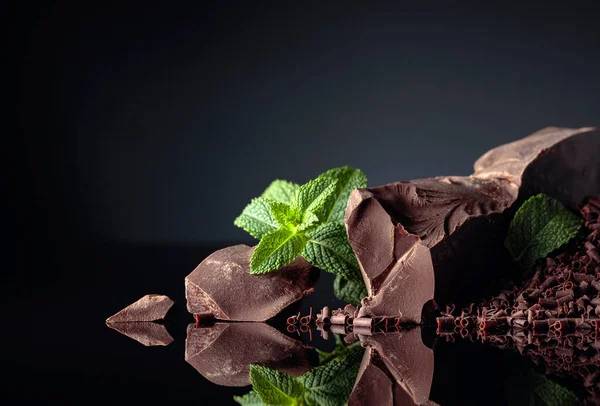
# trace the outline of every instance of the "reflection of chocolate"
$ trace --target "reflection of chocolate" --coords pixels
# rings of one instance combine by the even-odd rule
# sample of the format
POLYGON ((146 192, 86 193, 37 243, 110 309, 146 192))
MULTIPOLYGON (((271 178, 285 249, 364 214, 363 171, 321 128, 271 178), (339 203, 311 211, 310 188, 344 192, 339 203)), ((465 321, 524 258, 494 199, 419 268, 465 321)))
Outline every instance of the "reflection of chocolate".
POLYGON ((269 325, 262 323, 218 323, 209 327, 196 327, 193 323, 188 326, 186 343, 185 360, 203 375, 207 379, 216 384, 227 386, 245 386, 250 384, 249 373, 249 364, 260 364, 297 377, 309 370, 311 366, 309 358, 310 349, 298 341, 284 335, 269 325))
POLYGON ((186 277, 185 284, 188 311, 201 317, 211 317, 221 320, 250 321, 264 321, 273 317, 286 307, 308 295, 314 291, 318 277, 318 270, 300 257, 291 264, 268 274, 254 275, 249 273, 249 262, 254 248, 243 245, 237 245, 214 252, 198 265, 195 270, 186 277))
POLYGON ((137 341, 146 346, 168 346, 173 340, 164 325, 152 322, 107 322, 107 326, 137 341))
POLYGON ((107 323, 126 322, 150 322, 164 319, 168 311, 172 307, 173 301, 165 295, 148 294, 120 311, 106 320, 107 323))
MULTIPOLYGON (((379 287, 386 282, 385 273, 399 260, 393 244, 398 242, 396 225, 400 224, 411 234, 418 236, 425 247, 430 250, 435 274, 435 295, 437 301, 463 303, 472 300, 474 294, 485 295, 495 288, 490 282, 506 274, 510 261, 503 245, 510 217, 515 201, 521 201, 533 194, 544 192, 568 204, 578 203, 585 195, 598 195, 600 191, 600 132, 592 129, 576 130, 549 128, 518 141, 497 148, 487 153, 476 162, 474 175, 466 177, 449 176, 392 183, 378 187, 353 190, 349 198, 345 219, 350 242, 358 259, 370 296, 375 296, 379 287)), ((398 290, 402 289, 402 284, 398 283, 398 290)))
POLYGON ((375 404, 398 405, 424 405, 428 400, 433 378, 434 366, 434 358, 433 351, 422 343, 420 328, 415 328, 409 331, 398 334, 378 334, 371 336, 359 336, 362 344, 366 349, 348 405, 368 405, 375 404))

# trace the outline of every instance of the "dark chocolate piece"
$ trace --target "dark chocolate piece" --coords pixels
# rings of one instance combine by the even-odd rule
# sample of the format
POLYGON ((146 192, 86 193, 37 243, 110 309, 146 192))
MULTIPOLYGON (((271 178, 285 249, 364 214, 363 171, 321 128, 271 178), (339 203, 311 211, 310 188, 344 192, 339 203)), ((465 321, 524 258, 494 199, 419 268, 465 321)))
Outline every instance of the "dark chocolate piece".
POLYGON ((508 276, 511 261, 503 246, 510 219, 519 202, 534 194, 543 192, 574 207, 583 197, 600 194, 600 131, 591 128, 575 129, 548 128, 513 143, 502 146, 488 152, 475 163, 475 174, 466 177, 450 176, 399 182, 372 188, 355 189, 350 196, 345 217, 349 240, 358 259, 371 301, 387 278, 386 274, 396 259, 393 249, 396 226, 400 224, 410 234, 420 238, 420 243, 430 250, 435 274, 435 297, 438 302, 470 303, 476 295, 486 296, 498 290, 492 282, 508 276))
POLYGON ((164 325, 153 322, 107 322, 107 326, 133 339, 146 346, 168 346, 173 340, 164 325))
POLYGON ((221 320, 244 321, 264 321, 273 317, 289 305, 312 293, 318 280, 318 270, 300 257, 291 264, 271 273, 260 275, 249 274, 249 262, 254 248, 244 245, 237 245, 216 251, 199 264, 185 279, 187 305, 188 311, 201 317, 209 317, 221 320))
POLYGON ((347 213, 347 219, 349 240, 356 254, 369 296, 363 299, 358 317, 371 316, 403 317, 405 320, 420 323, 424 304, 433 299, 435 286, 433 266, 429 248, 422 244, 418 236, 408 233, 400 224, 394 226, 389 215, 374 197, 364 199, 360 207, 347 213))
POLYGON ((148 294, 107 319, 106 323, 129 322, 150 322, 164 319, 168 311, 172 306, 174 302, 167 296, 154 294, 148 294))
POLYGON ((424 405, 428 400, 433 378, 434 366, 434 358, 433 351, 422 342, 420 328, 415 328, 400 334, 376 334, 372 336, 359 336, 362 344, 366 349, 352 393, 348 402, 349 405, 383 404, 390 405, 424 405))
POLYGON ((306 347, 299 341, 293 339, 281 333, 269 325, 262 323, 217 323, 209 327, 198 327, 193 324, 188 325, 186 343, 185 360, 207 379, 215 384, 227 386, 245 386, 250 384, 249 373, 249 364, 259 364, 269 367, 296 377, 302 375, 310 369, 310 347, 306 347))

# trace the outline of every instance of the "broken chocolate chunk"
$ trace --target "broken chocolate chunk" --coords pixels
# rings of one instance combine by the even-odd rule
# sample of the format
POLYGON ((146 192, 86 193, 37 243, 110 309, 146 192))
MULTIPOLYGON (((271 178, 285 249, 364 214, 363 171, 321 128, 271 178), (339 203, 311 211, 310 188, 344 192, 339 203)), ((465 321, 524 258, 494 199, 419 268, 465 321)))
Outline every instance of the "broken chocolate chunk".
POLYGON ((126 307, 106 320, 107 323, 136 322, 150 322, 164 319, 167 313, 174 303, 168 296, 153 294, 149 294, 142 297, 142 298, 126 307))
POLYGON ((254 248, 244 245, 237 245, 216 251, 199 264, 185 279, 187 304, 188 311, 202 318, 213 318, 221 320, 244 321, 264 321, 272 318, 288 306, 310 294, 314 291, 318 278, 318 270, 305 260, 299 257, 293 263, 268 274, 256 275, 249 274, 250 258, 254 248))
POLYGON ((597 154, 600 149, 600 132, 587 128, 576 130, 551 128, 543 130, 523 139, 490 151, 476 162, 474 174, 467 177, 449 176, 398 182, 372 188, 355 189, 349 197, 345 218, 350 243, 358 259, 371 301, 390 275, 389 271, 398 259, 394 253, 395 227, 400 224, 407 232, 420 238, 420 243, 429 249, 435 273, 435 297, 438 302, 452 302, 458 305, 466 304, 480 296, 486 296, 497 290, 502 278, 510 279, 511 260, 503 245, 510 219, 518 202, 534 194, 543 192, 572 206, 580 202, 583 196, 600 194, 600 161, 597 154))
POLYGON ((359 336, 361 343, 366 349, 348 405, 364 405, 377 404, 400 405, 420 405, 427 404, 432 384, 434 369, 434 352, 422 342, 420 328, 415 328, 400 334, 378 334, 371 336, 359 336))
POLYGON ((227 386, 245 386, 250 384, 249 371, 250 364, 260 364, 295 377, 302 375, 310 369, 310 347, 306 347, 299 341, 286 336, 267 324, 261 323, 217 323, 209 327, 197 326, 193 324, 188 325, 186 344, 185 360, 207 379, 215 384, 227 386))
POLYGON ((164 325, 153 322, 107 322, 107 326, 133 339, 146 346, 167 346, 174 340, 168 332, 164 325))

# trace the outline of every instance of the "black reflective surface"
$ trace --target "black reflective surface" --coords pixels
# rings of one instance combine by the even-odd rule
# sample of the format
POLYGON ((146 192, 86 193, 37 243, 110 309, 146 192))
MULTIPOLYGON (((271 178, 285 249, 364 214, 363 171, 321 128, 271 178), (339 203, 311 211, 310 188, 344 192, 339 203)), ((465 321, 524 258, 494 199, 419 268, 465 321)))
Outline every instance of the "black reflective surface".
MULTIPOLYGON (((69 254, 52 262, 61 266, 47 268, 47 273, 37 272, 28 284, 8 285, 8 304, 18 310, 5 315, 5 327, 10 330, 4 337, 2 361, 8 374, 0 383, 2 398, 11 403, 35 400, 45 403, 76 404, 116 403, 157 404, 164 402, 203 404, 234 404, 233 396, 246 394, 252 387, 218 385, 228 382, 214 377, 220 359, 227 360, 236 359, 236 353, 227 353, 227 346, 221 346, 221 353, 213 354, 214 363, 210 381, 199 372, 193 362, 186 361, 186 337, 194 328, 194 320, 185 309, 184 278, 201 260, 218 247, 105 244, 73 247, 69 254), (175 340, 167 346, 147 347, 107 327, 104 322, 106 318, 147 293, 166 294, 176 302, 164 326, 175 340)), ((438 336, 434 327, 418 329, 424 348, 434 348, 434 365, 430 391, 430 399, 441 405, 530 404, 532 395, 540 401, 531 382, 531 371, 543 377, 545 369, 534 365, 531 351, 522 353, 509 337, 488 337, 483 344, 476 337, 438 336)), ((309 346, 331 352, 337 344, 332 333, 327 341, 315 330, 300 334, 286 332, 284 318, 279 318, 258 329, 263 341, 257 347, 268 347, 269 340, 284 342, 300 340, 309 348, 301 351, 297 363, 291 358, 270 365, 292 374, 300 374, 319 363, 318 353, 309 346)), ((317 291, 289 312, 308 312, 309 306, 319 309, 326 304, 334 308, 341 304, 332 297, 332 277, 322 272, 317 291)), ((583 379, 571 376, 567 372, 560 376, 548 376, 584 399, 587 395, 583 379)), ((589 385, 598 381, 591 373, 597 370, 597 361, 589 361, 598 352, 594 344, 585 348, 589 385)), ((364 340, 379 346, 378 337, 385 338, 388 348, 395 338, 401 342, 408 336, 404 334, 375 335, 364 340)), ((568 356, 564 351, 570 344, 568 340, 552 345, 554 358, 568 356)), ((243 327, 236 326, 240 334, 245 335, 243 327)), ((244 384, 238 377, 235 385, 244 384)))

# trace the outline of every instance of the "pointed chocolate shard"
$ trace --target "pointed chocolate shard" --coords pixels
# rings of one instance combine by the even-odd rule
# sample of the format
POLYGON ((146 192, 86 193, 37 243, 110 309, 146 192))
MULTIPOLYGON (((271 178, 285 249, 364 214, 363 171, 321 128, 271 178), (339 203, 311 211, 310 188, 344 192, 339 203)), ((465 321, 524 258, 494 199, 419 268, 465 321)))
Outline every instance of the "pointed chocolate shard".
POLYGON ((430 249, 435 275, 435 295, 438 302, 465 304, 475 299, 474 294, 485 296, 498 288, 491 283, 506 275, 511 262, 503 247, 503 243, 515 203, 537 193, 545 193, 573 206, 585 196, 600 194, 600 131, 588 128, 576 130, 551 128, 543 130, 523 139, 492 150, 477 161, 474 174, 467 177, 450 176, 399 182, 372 188, 356 189, 350 196, 345 217, 350 242, 360 263, 367 286, 371 288, 370 295, 376 295, 377 285, 374 281, 394 260, 392 245, 394 227, 399 224, 410 233, 419 237, 423 245, 430 249))
POLYGON ((148 294, 107 319, 106 323, 129 322, 150 322, 164 319, 169 309, 173 306, 174 302, 167 296, 154 294, 148 294))
POLYGON ((349 405, 388 404, 393 405, 420 405, 427 404, 433 379, 434 367, 434 352, 422 342, 420 328, 415 328, 401 334, 378 334, 371 336, 359 336, 362 344, 366 348, 364 357, 352 393, 348 402, 349 405), (378 402, 370 402, 375 395, 378 402), (378 388, 377 393, 370 388, 378 388))
POLYGON ((310 369, 311 365, 309 356, 310 348, 263 323, 217 323, 209 327, 196 327, 193 323, 188 326, 186 343, 185 360, 207 379, 215 384, 227 386, 246 386, 250 384, 249 373, 250 364, 260 364, 295 377, 302 375, 310 369))
POLYGON ((153 322, 107 322, 107 326, 137 341, 146 346, 168 346, 173 340, 164 325, 153 322))
POLYGON ((187 276, 185 280, 188 311, 201 317, 211 317, 221 320, 244 321, 265 321, 275 316, 289 305, 305 297, 314 291, 318 278, 318 270, 309 263, 300 257, 291 264, 268 274, 254 275, 249 273, 249 262, 254 248, 244 245, 237 245, 216 251, 199 264, 195 270, 187 276))

